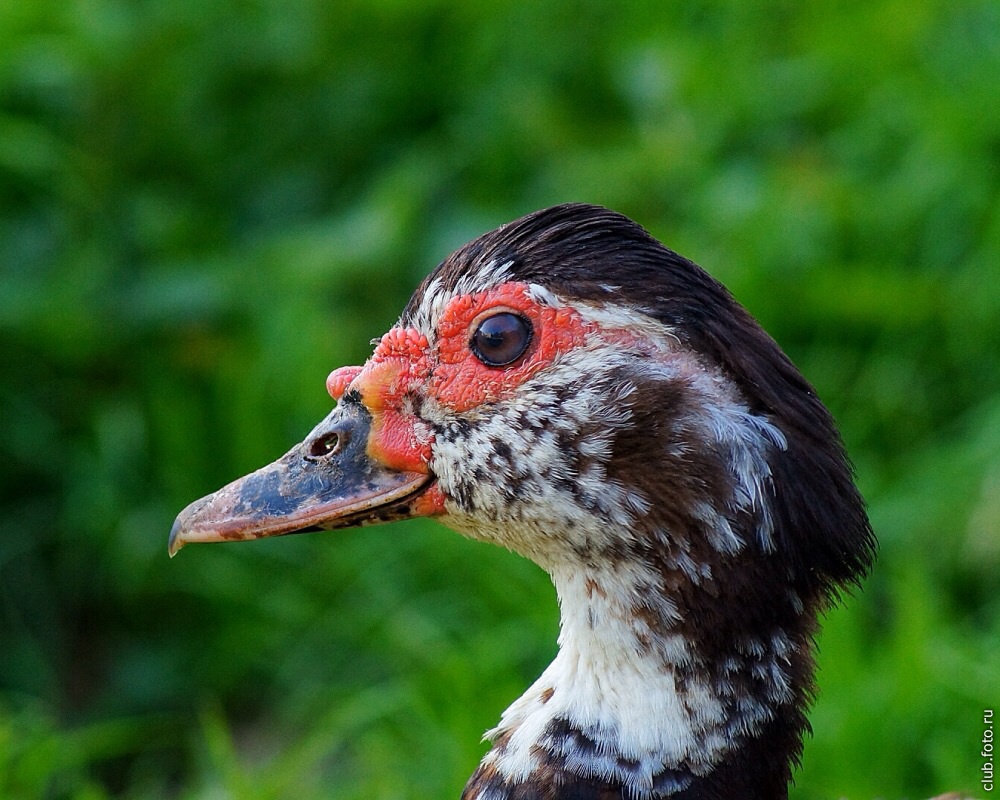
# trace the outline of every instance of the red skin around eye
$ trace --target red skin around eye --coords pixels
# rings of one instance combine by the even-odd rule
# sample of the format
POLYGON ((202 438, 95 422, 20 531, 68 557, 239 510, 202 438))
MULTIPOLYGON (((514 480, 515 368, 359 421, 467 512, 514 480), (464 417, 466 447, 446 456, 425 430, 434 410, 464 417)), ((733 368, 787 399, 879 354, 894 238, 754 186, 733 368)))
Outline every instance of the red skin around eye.
POLYGON ((442 404, 456 411, 464 411, 485 403, 495 402, 511 395, 516 388, 553 361, 562 353, 581 344, 592 327, 571 309, 543 306, 531 298, 527 284, 511 282, 479 294, 457 297, 448 305, 438 321, 438 364, 431 375, 430 394, 442 404), (469 343, 479 318, 503 311, 519 313, 530 321, 533 329, 533 338, 524 356, 512 365, 493 367, 483 364, 470 349, 469 343))

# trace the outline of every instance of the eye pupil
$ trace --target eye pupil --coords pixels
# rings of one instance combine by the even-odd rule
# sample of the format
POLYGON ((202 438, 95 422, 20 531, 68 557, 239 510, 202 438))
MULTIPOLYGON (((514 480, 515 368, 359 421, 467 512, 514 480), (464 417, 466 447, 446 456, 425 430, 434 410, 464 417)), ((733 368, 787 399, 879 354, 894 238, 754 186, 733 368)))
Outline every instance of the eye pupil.
POLYGON ((480 361, 489 366, 506 366, 517 360, 526 350, 532 338, 532 329, 528 320, 516 314, 508 312, 501 312, 485 319, 480 323, 473 335, 471 345, 474 353, 480 361))

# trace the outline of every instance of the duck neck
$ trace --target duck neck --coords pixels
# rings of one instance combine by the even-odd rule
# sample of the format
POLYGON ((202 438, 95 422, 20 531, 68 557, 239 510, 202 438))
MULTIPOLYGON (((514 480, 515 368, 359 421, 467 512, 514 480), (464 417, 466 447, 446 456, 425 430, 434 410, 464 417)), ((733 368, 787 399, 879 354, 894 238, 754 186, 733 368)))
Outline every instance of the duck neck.
MULTIPOLYGON (((474 800, 521 796, 512 789, 519 785, 545 787, 544 797, 619 797, 646 800, 705 797, 786 798, 791 762, 798 754, 806 689, 794 685, 799 668, 796 643, 803 642, 780 628, 734 637, 724 645, 699 639, 689 617, 689 605, 705 601, 668 590, 661 569, 624 562, 603 568, 578 565, 549 569, 560 600, 561 622, 558 656, 527 692, 505 712, 498 726, 486 735, 495 745, 467 786, 465 797, 474 800)), ((722 631, 733 627, 719 619, 722 631)))

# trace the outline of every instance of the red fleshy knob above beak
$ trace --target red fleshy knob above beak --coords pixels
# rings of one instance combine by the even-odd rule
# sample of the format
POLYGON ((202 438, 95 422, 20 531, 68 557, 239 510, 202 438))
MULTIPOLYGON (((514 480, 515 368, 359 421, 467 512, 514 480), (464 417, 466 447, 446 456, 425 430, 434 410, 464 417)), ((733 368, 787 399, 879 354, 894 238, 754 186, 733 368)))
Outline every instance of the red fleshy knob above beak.
POLYGON ((361 372, 364 368, 361 366, 345 366, 332 371, 326 380, 326 388, 331 397, 336 401, 340 401, 344 393, 348 387, 361 372))

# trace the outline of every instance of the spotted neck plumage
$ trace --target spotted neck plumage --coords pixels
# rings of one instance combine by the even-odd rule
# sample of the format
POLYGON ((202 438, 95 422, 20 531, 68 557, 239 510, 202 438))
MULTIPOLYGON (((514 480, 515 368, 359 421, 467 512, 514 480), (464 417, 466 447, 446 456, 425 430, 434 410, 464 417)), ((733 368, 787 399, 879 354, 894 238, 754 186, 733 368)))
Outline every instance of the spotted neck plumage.
POLYGON ((564 798, 775 798, 785 796, 792 760, 797 754, 802 722, 797 706, 806 687, 795 683, 803 674, 799 650, 809 647, 797 634, 775 629, 769 638, 749 637, 733 645, 717 669, 705 662, 699 642, 691 640, 673 620, 678 611, 650 594, 657 576, 637 570, 617 570, 608 575, 568 571, 553 576, 563 608, 559 655, 527 692, 505 712, 498 726, 486 735, 494 744, 462 795, 470 800, 541 797, 564 798))

